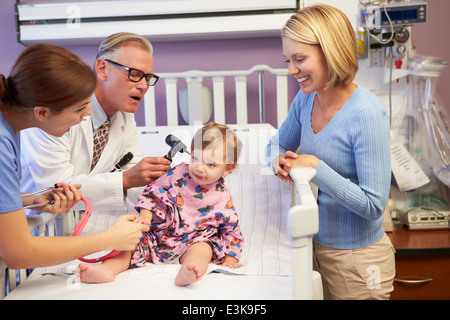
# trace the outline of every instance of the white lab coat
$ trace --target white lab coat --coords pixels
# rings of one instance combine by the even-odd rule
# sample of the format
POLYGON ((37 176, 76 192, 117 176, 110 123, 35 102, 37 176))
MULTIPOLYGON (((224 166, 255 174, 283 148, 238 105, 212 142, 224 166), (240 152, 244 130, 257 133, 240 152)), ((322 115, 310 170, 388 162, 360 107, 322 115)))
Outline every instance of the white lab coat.
MULTIPOLYGON (((110 172, 118 161, 128 152, 132 152, 134 156, 130 163, 124 166, 124 170, 138 163, 143 157, 134 114, 122 112, 118 112, 113 118, 111 123, 109 140, 95 168, 89 172, 93 154, 93 134, 91 117, 87 117, 78 125, 72 127, 68 133, 61 137, 54 137, 37 128, 28 129, 21 132, 22 168, 22 192, 29 192, 35 191, 59 182, 64 182, 70 184, 82 184, 80 191, 93 205, 93 213, 106 210, 108 215, 117 216, 131 210, 143 188, 130 189, 124 194, 123 187, 122 172, 110 172), (130 201, 127 201, 127 194, 130 201)), ((84 203, 80 202, 73 209, 80 210, 84 209, 84 203)), ((108 228, 110 223, 102 227, 102 229, 108 228)), ((111 224, 116 220, 112 219, 111 224)))

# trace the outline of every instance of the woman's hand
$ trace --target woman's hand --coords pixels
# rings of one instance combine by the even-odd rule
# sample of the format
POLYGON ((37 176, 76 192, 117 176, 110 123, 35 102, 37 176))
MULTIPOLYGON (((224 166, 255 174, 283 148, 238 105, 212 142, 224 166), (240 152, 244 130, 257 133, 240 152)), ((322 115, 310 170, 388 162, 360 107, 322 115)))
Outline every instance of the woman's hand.
POLYGON ((272 164, 274 169, 274 171, 280 179, 284 182, 292 181, 291 177, 289 175, 290 170, 292 165, 291 164, 291 160, 293 159, 297 159, 298 155, 292 151, 288 151, 284 154, 280 154, 277 158, 275 158, 272 164))
POLYGON ((281 180, 285 182, 292 181, 292 179, 289 174, 291 169, 297 167, 309 167, 316 168, 320 161, 321 160, 314 156, 313 155, 303 154, 298 155, 288 150, 284 155, 282 154, 277 157, 273 162, 273 166, 275 171, 281 180))
POLYGON ((81 197, 78 191, 82 186, 79 184, 71 186, 67 184, 63 184, 62 187, 55 188, 48 192, 38 196, 34 198, 33 203, 34 205, 47 203, 52 202, 52 204, 43 205, 42 207, 38 207, 38 210, 51 213, 57 214, 61 214, 69 212, 72 207, 80 201, 81 197))
POLYGON ((111 228, 105 231, 109 234, 111 250, 118 250, 123 251, 130 250, 134 250, 141 237, 143 232, 149 232, 149 226, 141 223, 137 223, 137 216, 133 213, 129 214, 120 216, 111 228))
POLYGON ((306 154, 301 154, 295 159, 287 159, 290 164, 290 169, 298 167, 307 167, 316 168, 320 161, 318 158, 312 155, 306 154))

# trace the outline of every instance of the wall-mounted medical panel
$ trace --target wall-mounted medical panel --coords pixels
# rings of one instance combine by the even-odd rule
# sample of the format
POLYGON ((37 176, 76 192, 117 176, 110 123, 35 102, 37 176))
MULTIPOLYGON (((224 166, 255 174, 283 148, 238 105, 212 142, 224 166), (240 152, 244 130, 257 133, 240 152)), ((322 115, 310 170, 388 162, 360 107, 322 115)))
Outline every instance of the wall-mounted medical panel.
POLYGON ((298 10, 300 1, 296 0, 229 0, 225 1, 209 0, 166 0, 110 1, 96 1, 45 3, 20 3, 16 4, 17 18, 18 41, 25 44, 39 42, 82 44, 98 42, 110 34, 117 32, 133 32, 141 34, 154 41, 165 41, 203 39, 235 38, 279 35, 283 25, 290 16, 298 10))

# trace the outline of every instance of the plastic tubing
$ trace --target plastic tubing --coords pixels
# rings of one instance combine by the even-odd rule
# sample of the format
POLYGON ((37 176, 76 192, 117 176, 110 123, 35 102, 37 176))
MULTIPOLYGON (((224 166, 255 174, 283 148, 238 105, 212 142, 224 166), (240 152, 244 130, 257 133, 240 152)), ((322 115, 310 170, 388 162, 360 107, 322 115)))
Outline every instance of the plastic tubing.
MULTIPOLYGON (((90 201, 82 195, 80 193, 81 199, 85 204, 86 206, 86 210, 85 212, 76 226, 73 233, 73 236, 79 236, 84 228, 90 217, 92 212, 92 205, 90 201)), ((101 257, 97 258, 89 259, 85 258, 81 258, 77 259, 79 260, 86 263, 94 263, 103 261, 113 257, 120 253, 120 251, 114 250, 109 253, 101 257)))

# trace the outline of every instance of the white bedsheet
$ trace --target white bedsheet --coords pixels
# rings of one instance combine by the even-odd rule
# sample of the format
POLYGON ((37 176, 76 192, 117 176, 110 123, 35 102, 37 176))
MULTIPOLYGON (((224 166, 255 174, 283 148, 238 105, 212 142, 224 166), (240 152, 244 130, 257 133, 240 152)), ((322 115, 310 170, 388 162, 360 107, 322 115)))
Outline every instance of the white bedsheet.
POLYGON ((74 275, 43 275, 34 272, 28 279, 6 297, 7 300, 32 300, 36 299, 43 300, 76 300, 80 299, 89 300, 116 300, 137 300, 141 299, 152 300, 284 300, 292 299, 292 276, 254 276, 230 275, 219 273, 208 273, 200 281, 185 287, 179 287, 174 284, 174 279, 180 265, 170 265, 164 266, 164 272, 155 269, 155 265, 141 268, 129 270, 117 276, 114 283, 98 284, 85 284, 76 280, 74 275))
MULTIPOLYGON (((246 240, 241 258, 244 267, 239 269, 231 269, 211 264, 207 273, 202 280, 185 288, 176 287, 173 281, 180 265, 162 265, 148 264, 142 268, 129 270, 117 276, 114 283, 104 284, 88 284, 80 283, 73 273, 80 261, 73 261, 63 265, 36 269, 29 278, 9 295, 7 299, 152 299, 156 298, 185 299, 292 299, 291 254, 287 229, 287 213, 291 205, 291 185, 284 183, 273 175, 261 175, 259 170, 246 171, 228 175, 225 182, 233 197, 240 219, 240 227, 246 240)), ((103 229, 115 221, 107 216, 97 216, 93 215, 90 222, 94 222, 103 229)))

